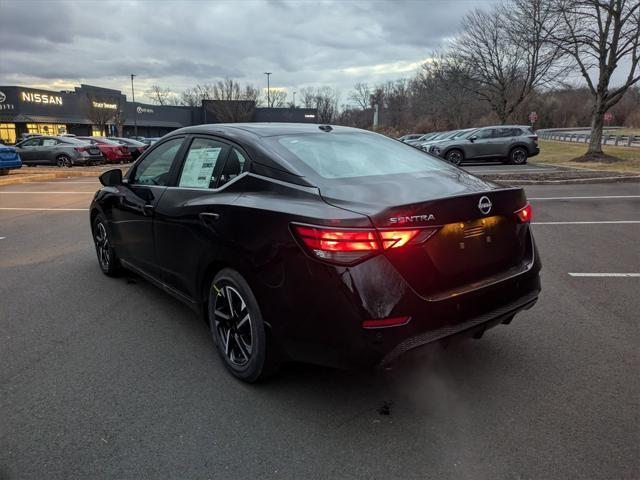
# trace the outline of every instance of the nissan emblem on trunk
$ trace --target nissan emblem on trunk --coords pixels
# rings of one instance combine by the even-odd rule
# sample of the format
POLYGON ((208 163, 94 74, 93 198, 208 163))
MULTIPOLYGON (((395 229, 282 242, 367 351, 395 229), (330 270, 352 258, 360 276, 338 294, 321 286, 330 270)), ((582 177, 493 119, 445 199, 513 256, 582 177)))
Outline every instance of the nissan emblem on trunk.
POLYGON ((487 215, 491 211, 492 205, 492 204, 489 198, 485 196, 484 196, 479 199, 478 207, 481 213, 487 215))

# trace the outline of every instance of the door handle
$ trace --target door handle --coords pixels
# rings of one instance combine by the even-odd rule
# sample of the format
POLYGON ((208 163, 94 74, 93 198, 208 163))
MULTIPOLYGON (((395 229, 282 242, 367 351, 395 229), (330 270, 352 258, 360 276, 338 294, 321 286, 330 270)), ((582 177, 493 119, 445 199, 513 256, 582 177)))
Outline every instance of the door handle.
POLYGON ((155 209, 154 205, 146 204, 143 207, 143 213, 145 216, 149 216, 152 215, 155 209))
POLYGON ((220 214, 211 212, 204 212, 199 214, 200 219, 205 223, 209 222, 216 221, 220 218, 220 214))

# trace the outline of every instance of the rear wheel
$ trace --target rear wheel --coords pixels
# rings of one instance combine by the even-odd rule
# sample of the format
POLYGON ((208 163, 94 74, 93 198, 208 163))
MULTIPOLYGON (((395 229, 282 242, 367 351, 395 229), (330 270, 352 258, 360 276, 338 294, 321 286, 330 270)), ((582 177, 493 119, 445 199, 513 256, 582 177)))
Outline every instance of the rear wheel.
POLYGON ((96 216, 93 225, 93 238, 100 267, 104 274, 108 276, 117 276, 121 269, 120 264, 111 243, 105 218, 100 214, 96 216))
POLYGON ((71 168, 72 166, 72 162, 71 158, 67 155, 61 155, 56 158, 56 165, 59 167, 66 167, 71 168))
POLYGON ((455 149, 453 150, 452 150, 447 153, 445 158, 451 163, 455 165, 460 165, 462 162, 464 158, 462 151, 455 149))
POLYGON ((263 379, 275 371, 275 364, 272 359, 273 355, 268 348, 264 322, 256 299, 248 284, 239 273, 231 269, 224 269, 217 274, 212 282, 209 290, 208 307, 208 317, 213 338, 222 361, 231 374, 241 380, 251 383, 263 379))
POLYGON ((526 150, 522 147, 515 147, 510 153, 509 160, 511 164, 519 165, 526 164, 528 155, 526 150))

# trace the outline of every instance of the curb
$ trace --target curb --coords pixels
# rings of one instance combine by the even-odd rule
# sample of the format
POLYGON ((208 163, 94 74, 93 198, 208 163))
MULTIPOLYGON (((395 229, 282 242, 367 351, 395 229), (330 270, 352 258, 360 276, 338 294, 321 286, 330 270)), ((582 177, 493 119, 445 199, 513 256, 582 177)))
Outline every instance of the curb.
POLYGON ((35 173, 32 175, 16 174, 0 177, 0 186, 27 183, 36 181, 53 180, 60 178, 77 177, 97 177, 100 172, 69 172, 65 171, 61 172, 55 171, 44 171, 42 172, 35 173))

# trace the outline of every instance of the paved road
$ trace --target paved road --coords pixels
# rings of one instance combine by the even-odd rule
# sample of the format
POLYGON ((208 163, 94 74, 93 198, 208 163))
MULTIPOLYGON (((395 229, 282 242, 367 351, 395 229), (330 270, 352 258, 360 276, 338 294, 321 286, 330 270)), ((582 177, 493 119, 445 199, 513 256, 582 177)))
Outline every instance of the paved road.
POLYGON ((545 479, 568 478, 609 479, 640 477, 640 331, 638 322, 640 278, 574 277, 568 273, 640 273, 640 223, 601 223, 571 224, 563 222, 640 221, 639 184, 527 187, 535 210, 535 232, 544 262, 543 294, 537 307, 518 316, 510 326, 501 326, 487 333, 482 340, 462 342, 447 349, 434 346, 383 372, 344 372, 305 366, 291 366, 271 382, 257 386, 244 385, 229 377, 217 358, 205 324, 181 304, 137 278, 109 279, 99 272, 91 242, 85 209, 98 183, 85 179, 0 187, 0 311, 0 479, 166 478, 171 479, 313 478, 422 479, 545 479), (387 404, 390 416, 378 413, 387 404), (624 198, 557 198, 607 196, 624 198))

